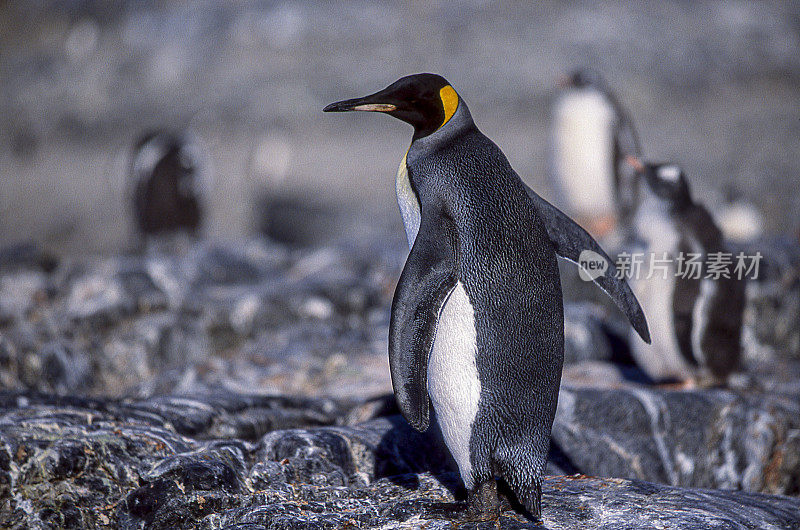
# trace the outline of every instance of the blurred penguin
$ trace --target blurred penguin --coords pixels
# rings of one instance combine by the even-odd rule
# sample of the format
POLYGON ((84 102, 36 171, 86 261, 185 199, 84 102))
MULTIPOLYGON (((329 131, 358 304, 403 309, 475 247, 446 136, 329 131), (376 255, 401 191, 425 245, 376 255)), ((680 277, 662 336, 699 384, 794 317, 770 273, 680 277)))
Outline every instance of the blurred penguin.
POLYGON ((636 132, 626 112, 598 73, 589 69, 579 69, 563 79, 560 84, 563 88, 554 105, 552 176, 555 188, 561 194, 564 207, 589 231, 599 238, 608 234, 619 220, 620 226, 629 226, 629 218, 635 208, 638 197, 637 180, 631 167, 623 162, 627 156, 640 157, 640 147, 636 132))
POLYGON ((754 241, 764 234, 765 220, 763 215, 755 205, 746 199, 743 193, 733 184, 727 184, 722 187, 719 200, 713 209, 714 215, 726 240, 737 243, 746 243, 754 241))
POLYGON ((721 231, 706 208, 693 200, 686 177, 681 168, 673 164, 643 164, 631 156, 629 161, 642 181, 640 203, 632 218, 632 227, 638 247, 630 249, 632 255, 642 252, 641 268, 629 281, 647 316, 652 336, 652 345, 631 337, 632 352, 638 365, 655 381, 678 379, 688 385, 699 384, 703 386, 722 385, 738 366, 741 355, 741 335, 745 296, 745 281, 737 277, 733 262, 725 266, 729 279, 712 273, 706 264, 714 259, 708 256, 717 253, 730 253, 721 231))
POLYGON ((186 132, 178 133, 161 130, 146 133, 135 143, 131 159, 129 190, 132 196, 134 218, 140 235, 145 243, 153 239, 180 235, 197 236, 201 228, 209 189, 209 169, 202 146, 196 136, 186 132))

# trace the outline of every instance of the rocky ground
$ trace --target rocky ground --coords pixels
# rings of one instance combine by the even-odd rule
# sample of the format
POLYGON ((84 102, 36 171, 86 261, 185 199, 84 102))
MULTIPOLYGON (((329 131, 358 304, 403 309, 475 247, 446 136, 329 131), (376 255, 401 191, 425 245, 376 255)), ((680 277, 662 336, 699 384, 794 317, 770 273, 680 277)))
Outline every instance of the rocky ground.
MULTIPOLYGON (((0 515, 3 526, 15 528, 69 527, 249 529, 364 528, 449 528, 462 514, 464 494, 436 435, 419 435, 397 415, 351 424, 387 409, 383 400, 348 409, 335 401, 236 396, 171 397, 116 401, 3 394, 0 419, 3 504, 0 515), (299 425, 340 425, 293 428, 299 425)), ((543 527, 525 520, 505 502, 500 528, 800 528, 800 502, 796 498, 721 490, 678 488, 644 481, 574 475, 548 477, 545 482, 543 527)), ((495 523, 471 523, 459 528, 496 528, 495 523)))
MULTIPOLYGON (((298 248, 256 240, 222 244, 198 241, 177 252, 154 250, 141 256, 57 260, 25 244, 0 251, 0 438, 0 526, 16 528, 88 527, 131 528, 448 528, 462 514, 464 491, 437 433, 417 434, 399 417, 391 395, 386 349, 389 301, 404 255, 403 240, 386 237, 365 244, 298 248)), ((800 353, 798 349, 799 251, 792 246, 764 242, 771 258, 760 281, 749 286, 745 369, 724 389, 683 389, 653 385, 630 362, 623 344, 624 329, 608 306, 582 300, 594 290, 565 272, 568 350, 544 494, 544 528, 800 528, 800 353)), ((502 528, 535 528, 508 505, 500 522, 502 528)), ((491 528, 495 525, 465 524, 460 528, 491 528)))

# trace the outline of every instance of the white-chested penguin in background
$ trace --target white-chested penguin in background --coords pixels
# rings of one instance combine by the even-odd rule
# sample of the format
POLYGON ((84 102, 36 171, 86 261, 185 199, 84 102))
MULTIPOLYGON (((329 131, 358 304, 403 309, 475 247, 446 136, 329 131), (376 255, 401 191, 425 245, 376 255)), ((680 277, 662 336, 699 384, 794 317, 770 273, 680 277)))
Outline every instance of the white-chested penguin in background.
POLYGON ((635 167, 642 180, 640 205, 634 215, 632 226, 637 247, 631 250, 644 254, 639 275, 632 278, 631 284, 647 315, 653 340, 649 345, 633 339, 632 350, 638 365, 654 380, 676 379, 708 385, 724 384, 729 374, 737 368, 740 360, 742 322, 745 300, 745 281, 734 272, 735 262, 726 267, 728 278, 710 272, 706 267, 710 255, 730 253, 720 230, 706 208, 693 200, 687 180, 681 168, 673 164, 643 164, 636 159, 630 158, 631 165, 635 167))
MULTIPOLYGON (((597 243, 575 223, 524 185, 500 149, 476 128, 466 104, 447 81, 434 73, 406 76, 373 95, 327 105, 325 112, 370 111, 386 113, 414 126, 413 139, 397 173, 396 190, 410 251, 394 295, 389 334, 389 359, 394 390, 401 412, 414 428, 423 431, 429 427, 431 402, 446 444, 453 456, 469 493, 470 517, 477 519, 497 518, 499 506, 495 479, 502 476, 531 515, 540 517, 541 478, 546 462, 563 361, 564 323, 557 254, 577 263, 579 254, 588 248, 609 260, 597 243)), ((597 283, 610 294, 645 340, 650 340, 644 315, 627 283, 609 274, 597 278, 597 283)))
POLYGON ((737 243, 748 243, 756 240, 764 234, 766 220, 756 205, 749 201, 737 186, 731 182, 722 186, 719 199, 714 205, 712 213, 726 241, 737 243))
POLYGON ((178 133, 163 131, 145 133, 135 144, 131 160, 131 181, 129 187, 132 194, 134 215, 138 230, 144 238, 181 233, 196 235, 201 227, 207 191, 208 168, 198 139, 188 133, 178 133))
POLYGON ((631 167, 623 162, 627 156, 641 157, 639 141, 633 125, 627 113, 599 74, 592 69, 578 69, 561 82, 563 88, 556 99, 553 111, 552 168, 553 184, 569 211, 595 235, 603 236, 618 224, 623 228, 629 225, 629 218, 635 207, 638 195, 637 180, 631 167))

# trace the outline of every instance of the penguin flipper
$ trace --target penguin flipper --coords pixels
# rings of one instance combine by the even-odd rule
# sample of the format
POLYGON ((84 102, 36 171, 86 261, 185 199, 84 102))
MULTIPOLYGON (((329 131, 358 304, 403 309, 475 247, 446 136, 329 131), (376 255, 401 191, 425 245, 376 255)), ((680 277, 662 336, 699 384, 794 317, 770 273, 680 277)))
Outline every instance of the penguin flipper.
POLYGON ((578 265, 580 253, 586 250, 593 251, 603 257, 609 263, 605 274, 593 280, 615 303, 626 316, 635 330, 646 343, 650 344, 650 335, 645 316, 638 301, 626 281, 618 277, 614 262, 588 233, 565 214, 537 194, 529 187, 523 183, 529 196, 543 223, 556 252, 559 256, 578 265))
POLYGON ((423 431, 428 428, 430 421, 430 403, 427 389, 428 361, 434 340, 439 316, 446 300, 455 287, 457 281, 455 243, 456 232, 452 220, 430 205, 425 205, 419 231, 398 282, 392 305, 389 335, 389 356, 391 376, 396 399, 402 414, 415 429, 423 431))

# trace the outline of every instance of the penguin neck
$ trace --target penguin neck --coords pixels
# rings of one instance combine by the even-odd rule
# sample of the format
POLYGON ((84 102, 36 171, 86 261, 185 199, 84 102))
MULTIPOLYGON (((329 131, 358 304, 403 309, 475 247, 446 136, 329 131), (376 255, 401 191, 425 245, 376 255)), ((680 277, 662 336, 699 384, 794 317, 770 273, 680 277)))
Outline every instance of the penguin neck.
POLYGON ((674 202, 670 204, 669 208, 670 216, 677 217, 681 216, 690 209, 694 205, 689 201, 683 201, 679 202, 674 202))
POLYGON ((396 187, 397 199, 407 237, 409 248, 412 247, 418 233, 421 220, 421 206, 419 197, 411 181, 409 174, 409 166, 438 149, 444 144, 465 133, 476 129, 466 104, 460 99, 457 109, 451 118, 441 127, 429 135, 413 139, 411 144, 398 169, 396 180, 396 187))
POLYGON ((431 133, 424 136, 417 136, 416 130, 407 154, 407 161, 410 162, 440 147, 444 144, 464 133, 476 128, 469 110, 465 102, 461 99, 459 99, 458 107, 452 117, 443 125, 438 129, 431 133))

